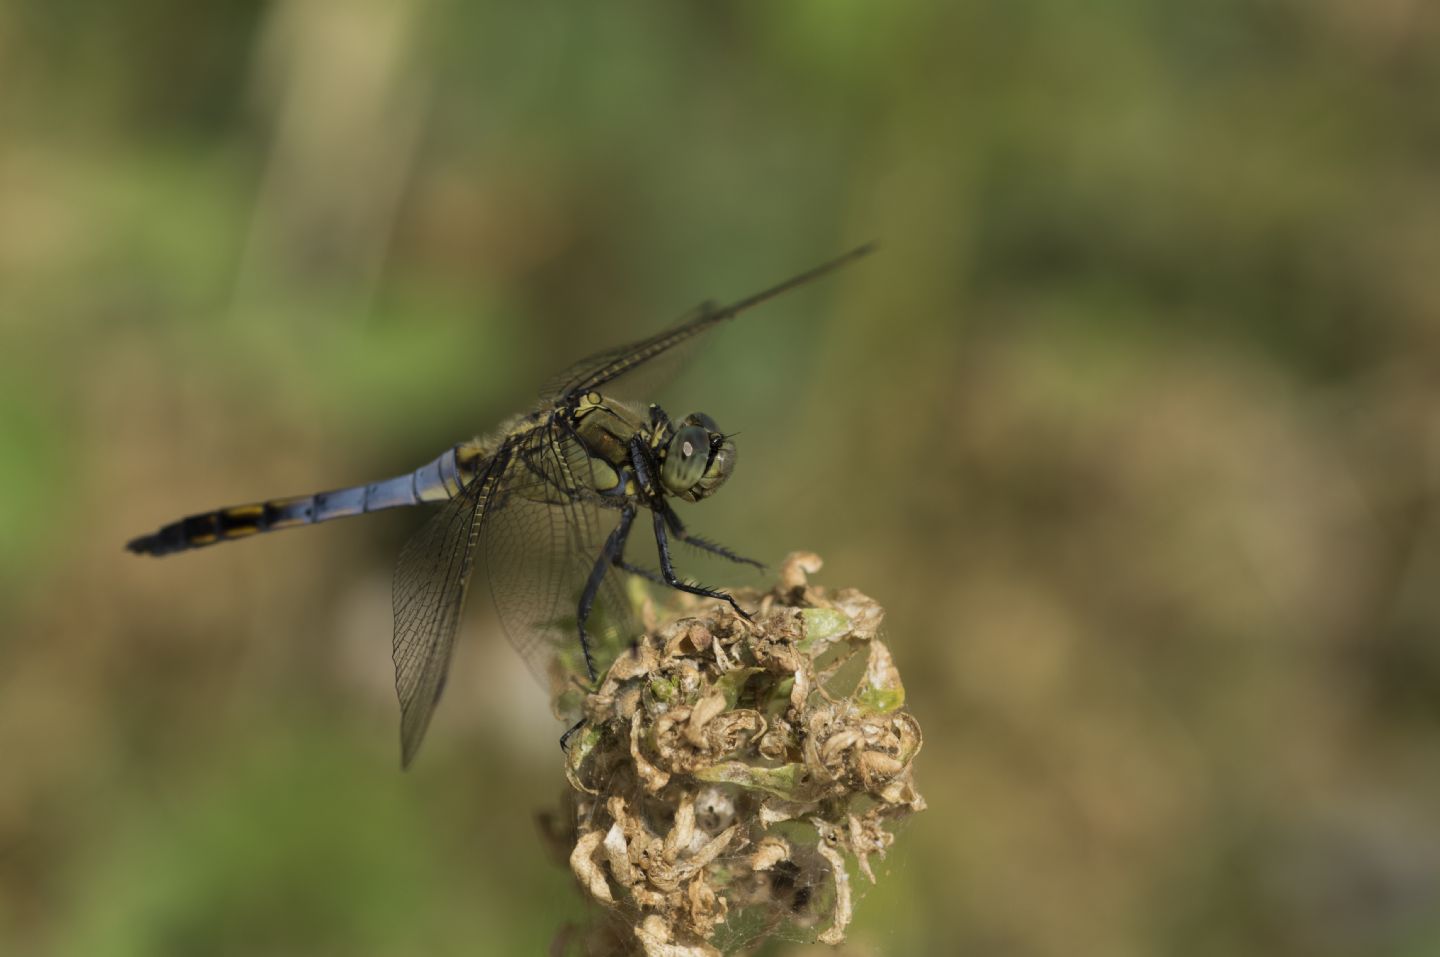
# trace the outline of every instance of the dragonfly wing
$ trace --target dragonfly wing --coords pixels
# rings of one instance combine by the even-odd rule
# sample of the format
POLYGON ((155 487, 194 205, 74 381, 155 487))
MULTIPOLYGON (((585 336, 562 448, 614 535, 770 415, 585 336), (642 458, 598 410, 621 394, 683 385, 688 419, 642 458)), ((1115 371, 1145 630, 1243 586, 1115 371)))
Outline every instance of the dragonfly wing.
POLYGON ((401 709, 402 766, 409 766, 418 750, 446 682, 457 631, 473 566, 477 537, 489 501, 493 498, 502 448, 485 470, 448 502, 408 541, 399 558, 393 584, 395 627, 393 649, 397 693, 401 709))
MULTIPOLYGON (((550 688, 553 679, 586 674, 577 628, 578 603, 587 581, 620 514, 595 493, 589 471, 594 463, 576 438, 568 434, 556 419, 526 435, 514 448, 486 518, 482 537, 486 574, 498 613, 509 640, 542 683, 550 688)), ((586 626, 599 669, 639 634, 624 586, 626 574, 613 568, 607 571, 586 626)))
MULTIPOLYGON (((597 353, 577 363, 547 383, 541 398, 551 401, 562 401, 609 384, 666 353, 675 354, 671 351, 735 314, 725 313, 713 303, 706 303, 693 310, 667 330, 644 339, 597 353)), ((661 385, 668 375, 659 371, 654 377, 661 385)))
POLYGON ((580 361, 547 383, 543 396, 547 401, 565 400, 605 386, 701 334, 759 304, 812 281, 872 251, 873 245, 867 244, 746 298, 726 306, 705 304, 690 312, 671 328, 646 338, 598 353, 580 361))

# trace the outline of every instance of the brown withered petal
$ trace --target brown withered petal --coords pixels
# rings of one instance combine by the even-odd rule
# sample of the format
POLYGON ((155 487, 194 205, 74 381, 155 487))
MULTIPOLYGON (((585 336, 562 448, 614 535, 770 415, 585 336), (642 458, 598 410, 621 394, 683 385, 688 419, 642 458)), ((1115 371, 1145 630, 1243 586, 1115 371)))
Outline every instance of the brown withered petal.
POLYGON ((705 733, 706 725, 726 709, 726 702, 723 693, 715 688, 711 688, 692 708, 685 731, 686 740, 696 748, 704 747, 706 742, 705 733))
POLYGON ((818 573, 823 567, 823 560, 814 552, 797 551, 789 554, 782 564, 780 572, 778 590, 783 593, 791 593, 803 591, 808 583, 808 575, 818 573))
POLYGON ((790 855, 790 848, 788 844, 783 838, 772 835, 762 839, 749 860, 749 867, 755 871, 765 871, 770 869, 780 862, 788 859, 790 855))
POLYGON ((836 900, 832 926, 817 937, 820 942, 833 945, 841 943, 845 940, 845 930, 852 918, 852 902, 849 878, 842 855, 826 840, 822 839, 817 846, 817 851, 831 865, 836 895, 836 900))
POLYGON ((720 952, 713 947, 702 943, 688 945, 672 942, 668 927, 661 915, 649 915, 635 929, 636 938, 640 941, 646 957, 720 957, 720 952))
POLYGON ((593 897, 603 902, 612 902, 613 898, 603 872, 595 859, 595 852, 605 836, 603 832, 593 831, 580 837, 570 857, 570 866, 576 877, 593 897))
POLYGON ((669 782, 669 775, 650 764, 641 753, 640 742, 643 724, 642 720, 643 712, 637 710, 632 716, 630 739, 630 752, 633 759, 635 772, 640 778, 649 792, 657 792, 669 782))

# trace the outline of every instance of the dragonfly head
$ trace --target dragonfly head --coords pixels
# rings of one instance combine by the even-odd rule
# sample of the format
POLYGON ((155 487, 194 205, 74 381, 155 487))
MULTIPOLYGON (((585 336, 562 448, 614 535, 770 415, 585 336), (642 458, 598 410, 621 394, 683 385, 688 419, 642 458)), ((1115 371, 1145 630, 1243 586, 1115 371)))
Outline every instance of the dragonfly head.
POLYGON ((689 502, 697 501, 711 494, 728 478, 734 467, 736 452, 733 441, 721 432, 713 419, 701 412, 685 417, 666 445, 660 472, 660 479, 665 491, 689 502))

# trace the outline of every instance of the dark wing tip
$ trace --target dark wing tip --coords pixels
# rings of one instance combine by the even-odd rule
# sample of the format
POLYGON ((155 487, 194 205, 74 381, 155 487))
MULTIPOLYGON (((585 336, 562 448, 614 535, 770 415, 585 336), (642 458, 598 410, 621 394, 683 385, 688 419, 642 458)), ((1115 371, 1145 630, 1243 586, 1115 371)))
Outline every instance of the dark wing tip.
POLYGON ((426 735, 434 706, 438 701, 438 691, 429 711, 422 714, 405 708, 402 704, 401 737, 401 770, 408 770, 414 762, 426 735))
POLYGON ((764 290, 714 312, 710 318, 730 318, 797 288, 807 285, 874 251, 877 247, 877 242, 872 240, 764 290))

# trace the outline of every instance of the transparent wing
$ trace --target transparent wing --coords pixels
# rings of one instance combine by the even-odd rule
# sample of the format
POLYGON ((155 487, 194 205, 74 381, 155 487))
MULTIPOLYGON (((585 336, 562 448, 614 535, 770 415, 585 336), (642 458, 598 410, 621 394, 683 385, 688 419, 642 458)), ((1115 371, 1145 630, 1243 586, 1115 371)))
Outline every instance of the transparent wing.
POLYGON ((686 350, 677 347, 695 341, 696 337, 735 314, 722 315, 721 311, 714 303, 706 303, 689 312, 670 328, 651 337, 597 353, 582 360, 547 383, 541 398, 547 401, 562 402, 568 397, 580 396, 605 384, 610 395, 615 395, 614 380, 627 378, 625 394, 633 396, 641 392, 664 385, 682 363, 686 350), (641 382, 637 382, 628 374, 645 365, 648 371, 641 382), (655 360, 663 355, 670 361, 656 364, 655 360))
POLYGON ((580 361, 546 384, 543 397, 548 400, 564 400, 605 386, 665 353, 707 331, 716 325, 766 301, 812 281, 872 251, 874 244, 866 244, 754 295, 723 307, 707 304, 698 307, 669 329, 643 339, 598 353, 580 361))
MULTIPOLYGON (((577 607, 586 582, 620 514, 595 495, 589 473, 592 461, 578 441, 554 421, 524 437, 514 448, 486 518, 482 535, 486 574, 499 615, 509 640, 546 687, 555 677, 587 675, 577 630, 577 607)), ((627 574, 612 567, 606 574, 586 625, 598 669, 602 669, 639 634, 624 586, 627 574)))
POLYGON ((471 575, 478 532, 494 490, 497 455, 490 467, 447 503, 407 543, 400 555, 393 583, 395 625, 393 655, 401 714, 402 765, 408 767, 418 750, 446 682, 454 642, 471 575))

